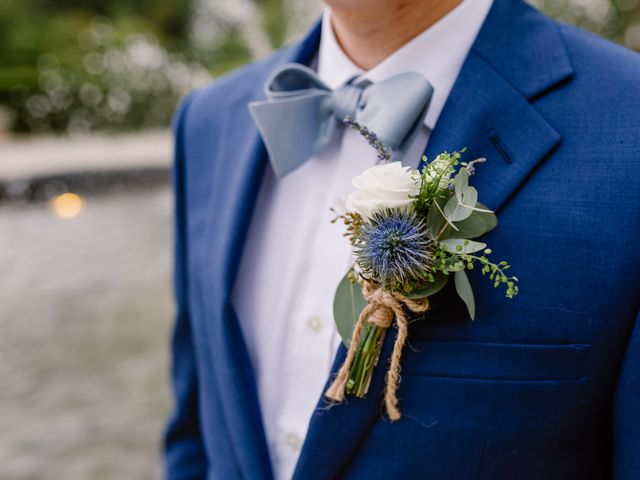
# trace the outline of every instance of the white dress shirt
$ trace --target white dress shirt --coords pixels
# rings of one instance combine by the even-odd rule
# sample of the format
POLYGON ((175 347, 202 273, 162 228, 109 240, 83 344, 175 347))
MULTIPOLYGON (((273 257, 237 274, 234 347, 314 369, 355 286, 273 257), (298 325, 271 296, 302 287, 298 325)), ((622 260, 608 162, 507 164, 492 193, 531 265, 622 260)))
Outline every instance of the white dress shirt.
MULTIPOLYGON (((332 308, 335 289, 352 262, 350 244, 343 235, 344 227, 340 222, 332 223, 331 206, 340 209, 345 197, 352 190, 351 179, 376 162, 376 153, 354 130, 346 130, 329 145, 299 168, 282 179, 277 179, 267 167, 254 213, 233 294, 233 304, 238 316, 255 372, 260 405, 275 477, 279 479, 291 478, 313 410, 321 395, 340 340, 333 322, 332 308)), ((423 124, 404 157, 403 163, 417 167, 428 140, 464 61, 491 5, 493 0, 466 0, 435 24, 396 51, 371 70, 363 72, 343 52, 333 33, 329 11, 324 12, 320 45, 316 61, 318 76, 334 89, 358 75, 377 83, 400 72, 417 71, 431 82, 435 90, 423 124)))

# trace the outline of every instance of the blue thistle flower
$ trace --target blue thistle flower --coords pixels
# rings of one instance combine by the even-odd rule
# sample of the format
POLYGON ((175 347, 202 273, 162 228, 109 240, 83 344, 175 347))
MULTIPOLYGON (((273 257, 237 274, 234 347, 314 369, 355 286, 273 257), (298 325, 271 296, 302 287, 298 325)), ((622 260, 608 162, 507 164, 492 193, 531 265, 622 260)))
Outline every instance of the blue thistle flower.
POLYGON ((432 255, 435 249, 435 242, 431 239, 424 221, 417 216, 415 212, 398 209, 387 209, 373 214, 370 219, 362 224, 354 249, 355 258, 364 276, 378 283, 388 290, 393 291, 406 291, 417 285, 424 284, 426 272, 433 266, 433 259, 432 255))

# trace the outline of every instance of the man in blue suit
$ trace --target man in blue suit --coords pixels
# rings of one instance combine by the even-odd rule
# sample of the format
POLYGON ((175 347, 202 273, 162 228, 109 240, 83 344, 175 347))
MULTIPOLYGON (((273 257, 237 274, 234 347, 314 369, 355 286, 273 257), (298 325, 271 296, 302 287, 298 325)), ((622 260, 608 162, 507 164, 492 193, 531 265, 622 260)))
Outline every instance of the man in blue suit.
MULTIPOLYGON (((640 247, 640 185, 636 163, 640 150, 640 59, 636 54, 573 27, 554 22, 519 0, 469 0, 463 1, 333 0, 322 21, 299 43, 244 68, 187 97, 176 115, 173 180, 176 194, 175 286, 177 315, 172 347, 175 407, 164 438, 168 479, 336 479, 531 479, 640 478, 640 247), (466 146, 468 159, 487 157, 472 180, 484 203, 498 213, 499 225, 485 239, 510 262, 520 279, 520 295, 508 302, 478 275, 470 275, 476 294, 476 320, 471 322, 451 287, 436 294, 426 319, 411 323, 398 394, 403 417, 391 423, 381 407, 385 368, 376 368, 368 396, 331 406, 322 393, 346 355, 328 318, 335 277, 348 266, 341 245, 331 243, 336 230, 327 230, 326 208, 363 161, 368 162, 363 143, 344 131, 290 174, 276 176, 247 104, 264 99, 263 86, 275 69, 292 62, 311 66, 331 89, 361 77, 375 83, 407 70, 423 74, 434 88, 424 121, 402 161, 415 167, 422 151, 429 157, 466 146)), ((396 334, 389 334, 384 342, 380 364, 386 363, 396 334)))

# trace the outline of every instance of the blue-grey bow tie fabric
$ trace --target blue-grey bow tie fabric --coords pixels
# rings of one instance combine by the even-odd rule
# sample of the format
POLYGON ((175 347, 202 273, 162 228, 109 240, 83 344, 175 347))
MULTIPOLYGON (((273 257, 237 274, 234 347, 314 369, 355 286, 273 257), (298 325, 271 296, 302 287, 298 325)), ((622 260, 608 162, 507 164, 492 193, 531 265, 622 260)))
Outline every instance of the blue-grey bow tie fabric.
POLYGON ((401 73, 379 83, 364 82, 356 84, 347 84, 333 90, 323 83, 314 71, 302 64, 287 64, 276 70, 265 83, 266 100, 249 103, 250 112, 264 141, 273 169, 280 179, 301 165, 330 142, 333 136, 342 126, 342 121, 348 116, 375 133, 398 156, 408 145, 418 127, 422 122, 433 93, 432 85, 420 74, 411 72, 401 73))

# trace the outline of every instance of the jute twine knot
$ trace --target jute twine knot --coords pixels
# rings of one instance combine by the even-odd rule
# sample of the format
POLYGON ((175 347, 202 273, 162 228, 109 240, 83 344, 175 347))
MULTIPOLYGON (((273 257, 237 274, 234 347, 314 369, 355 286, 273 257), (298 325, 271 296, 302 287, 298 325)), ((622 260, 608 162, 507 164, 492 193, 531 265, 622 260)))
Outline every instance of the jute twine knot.
POLYGON ((362 332, 366 322, 385 329, 390 328, 395 318, 398 329, 398 333, 394 345, 389 368, 386 375, 386 384, 384 398, 385 408, 391 421, 395 421, 401 418, 396 394, 400 380, 400 362, 403 348, 407 338, 408 324, 404 307, 414 313, 425 313, 429 307, 428 298, 414 300, 398 293, 389 292, 365 282, 362 288, 363 296, 368 303, 359 316, 353 331, 346 357, 335 378, 325 394, 329 399, 339 402, 343 401, 350 370, 356 354, 362 332))

